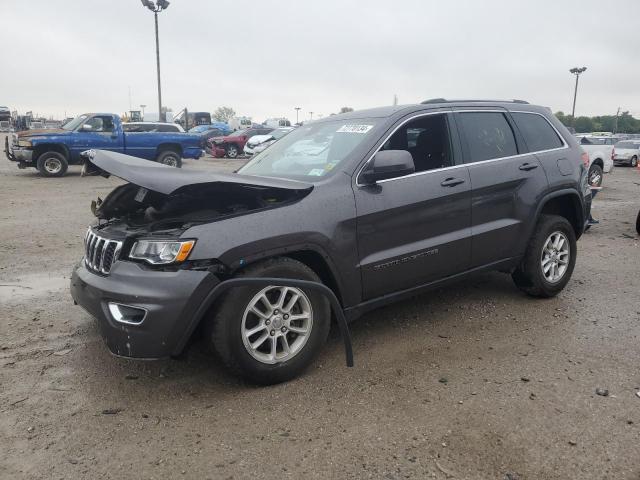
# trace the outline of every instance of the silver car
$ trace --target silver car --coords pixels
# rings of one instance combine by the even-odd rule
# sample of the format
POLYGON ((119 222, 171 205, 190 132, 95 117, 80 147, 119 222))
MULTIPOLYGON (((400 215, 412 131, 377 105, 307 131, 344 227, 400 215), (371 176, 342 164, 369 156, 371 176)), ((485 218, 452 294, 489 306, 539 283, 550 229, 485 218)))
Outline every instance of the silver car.
POLYGON ((627 165, 633 167, 637 167, 638 163, 638 159, 640 156, 640 141, 624 140, 626 141, 621 141, 615 144, 614 148, 614 152, 612 157, 615 165, 627 165))
POLYGON ((244 147, 244 154, 250 156, 260 153, 273 143, 294 129, 294 127, 284 127, 275 129, 267 135, 255 135, 248 140, 244 147))

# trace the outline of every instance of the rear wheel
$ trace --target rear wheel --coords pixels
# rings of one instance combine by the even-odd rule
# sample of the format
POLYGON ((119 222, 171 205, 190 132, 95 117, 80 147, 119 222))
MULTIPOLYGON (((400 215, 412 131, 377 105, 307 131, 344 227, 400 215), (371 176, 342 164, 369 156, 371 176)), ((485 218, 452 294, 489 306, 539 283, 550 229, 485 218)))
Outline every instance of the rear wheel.
POLYGON ((631 167, 637 167, 638 163, 638 159, 637 156, 633 156, 631 159, 630 164, 631 167))
POLYGON ((171 150, 165 150, 159 154, 157 158, 157 162, 165 165, 174 167, 181 168, 182 164, 182 160, 180 155, 178 152, 171 150))
POLYGON ((602 185, 603 179, 603 171, 601 167, 597 164, 593 164, 589 169, 588 180, 590 186, 599 187, 602 185))
POLYGON ((42 175, 46 177, 60 177, 64 175, 68 168, 68 162, 63 154, 56 152, 49 151, 43 153, 38 157, 37 164, 37 168, 42 175))
MULTIPOLYGON (((258 384, 274 384, 289 380, 303 372, 318 354, 326 340, 329 331, 331 314, 328 301, 318 292, 291 287, 268 286, 264 287, 243 287, 230 290, 208 320, 206 337, 218 355, 232 372, 258 384)), ((317 275, 303 263, 288 258, 275 258, 249 267, 242 272, 241 277, 270 277, 299 279, 319 282, 317 275)))
POLYGON ((233 159, 238 157, 239 153, 238 147, 236 145, 232 144, 226 147, 226 156, 233 159))
POLYGON ((537 223, 535 231, 530 241, 521 264, 513 273, 512 277, 516 285, 527 294, 538 297, 553 297, 564 288, 570 279, 575 265, 577 250, 575 233, 570 223, 563 217, 552 215, 542 215, 537 223))

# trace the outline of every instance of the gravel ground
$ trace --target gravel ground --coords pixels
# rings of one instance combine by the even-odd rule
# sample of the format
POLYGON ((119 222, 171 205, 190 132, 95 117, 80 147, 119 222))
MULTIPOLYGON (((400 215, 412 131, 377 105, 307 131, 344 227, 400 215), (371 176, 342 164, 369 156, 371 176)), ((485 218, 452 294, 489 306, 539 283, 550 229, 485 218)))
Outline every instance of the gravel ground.
MULTIPOLYGON (((264 388, 247 385, 227 374, 215 359, 195 348, 181 361, 134 362, 110 356, 91 317, 72 303, 67 286, 71 265, 81 257, 83 232, 91 221, 90 201, 109 192, 119 180, 80 177, 78 166, 61 179, 46 179, 1 159, 0 170, 0 477, 15 479, 191 478, 198 479, 287 478, 401 478, 536 479, 557 478, 640 479, 640 301, 640 250, 633 223, 640 205, 640 170, 619 167, 605 178, 605 188, 594 202, 594 215, 602 222, 579 241, 579 257, 572 281, 561 295, 551 300, 534 300, 520 293, 505 274, 485 274, 445 289, 369 313, 352 326, 356 367, 345 368, 340 337, 334 332, 317 363, 302 377, 290 383, 264 388), (609 396, 596 395, 596 388, 608 389, 609 396)), ((210 159, 185 162, 185 168, 232 170, 243 163, 210 159)))

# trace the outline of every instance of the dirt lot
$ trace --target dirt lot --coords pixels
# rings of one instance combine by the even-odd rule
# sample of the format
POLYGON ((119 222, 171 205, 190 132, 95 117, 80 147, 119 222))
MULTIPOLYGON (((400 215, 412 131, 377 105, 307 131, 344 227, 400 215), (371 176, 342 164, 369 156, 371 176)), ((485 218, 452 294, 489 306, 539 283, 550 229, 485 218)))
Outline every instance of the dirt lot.
MULTIPOLYGON (((640 479, 640 300, 640 249, 633 223, 640 204, 640 170, 619 167, 605 179, 605 189, 595 201, 594 214, 602 223, 579 241, 579 256, 572 282, 558 298, 544 301, 531 299, 518 292, 507 275, 486 274, 459 285, 370 313, 352 326, 357 366, 346 369, 339 335, 333 334, 318 362, 301 379, 265 389, 247 385, 230 376, 211 357, 194 348, 184 361, 135 362, 114 358, 107 352, 92 318, 71 301, 67 287, 71 265, 81 257, 83 232, 92 219, 88 204, 97 196, 105 196, 118 180, 80 177, 76 166, 62 179, 43 179, 33 170, 19 170, 3 158, 0 168, 0 477, 37 479, 168 478, 220 479, 265 478, 403 478, 536 479, 557 478, 640 479), (609 389, 609 397, 595 395, 596 387, 609 389)), ((186 161, 185 168, 235 168, 242 162, 186 161)))

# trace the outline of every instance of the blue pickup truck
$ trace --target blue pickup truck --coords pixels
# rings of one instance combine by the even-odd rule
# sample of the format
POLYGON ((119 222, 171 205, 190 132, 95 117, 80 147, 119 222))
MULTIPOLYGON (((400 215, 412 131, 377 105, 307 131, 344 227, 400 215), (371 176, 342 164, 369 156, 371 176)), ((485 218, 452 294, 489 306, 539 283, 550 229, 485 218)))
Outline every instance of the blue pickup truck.
POLYGON ((89 149, 107 150, 126 154, 181 168, 183 158, 198 158, 203 154, 199 136, 186 133, 136 132, 124 133, 120 116, 114 114, 96 113, 86 113, 79 116, 65 124, 59 129, 42 129, 22 131, 12 135, 11 143, 5 138, 5 152, 9 160, 17 162, 19 168, 36 167, 43 176, 58 177, 65 174, 69 165, 85 163, 81 153, 89 149))

